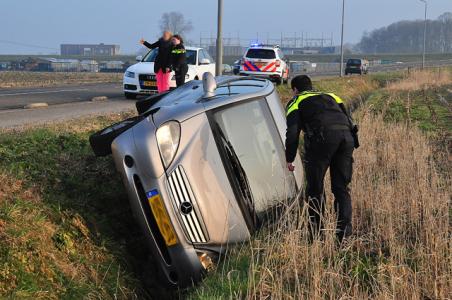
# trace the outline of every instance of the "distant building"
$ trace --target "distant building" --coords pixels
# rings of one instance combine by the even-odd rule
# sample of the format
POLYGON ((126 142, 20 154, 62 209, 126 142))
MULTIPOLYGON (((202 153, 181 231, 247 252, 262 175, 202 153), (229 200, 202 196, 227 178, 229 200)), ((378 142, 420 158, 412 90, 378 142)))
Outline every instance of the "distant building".
POLYGON ((76 59, 65 59, 45 58, 41 58, 41 60, 46 61, 51 64, 50 65, 50 70, 54 72, 79 72, 80 70, 80 62, 76 59))
POLYGON ((125 63, 121 61, 103 61, 99 63, 99 71, 102 72, 123 72, 124 70, 125 63))
POLYGON ((62 44, 60 47, 61 55, 65 55, 92 56, 114 56, 120 53, 120 45, 109 45, 101 43, 97 45, 91 44, 62 44))
POLYGON ((0 70, 10 70, 11 68, 11 63, 9 62, 0 62, 0 70))
POLYGON ((80 63, 80 70, 83 72, 95 72, 93 73, 99 72, 99 65, 97 61, 93 60, 82 60, 80 63))

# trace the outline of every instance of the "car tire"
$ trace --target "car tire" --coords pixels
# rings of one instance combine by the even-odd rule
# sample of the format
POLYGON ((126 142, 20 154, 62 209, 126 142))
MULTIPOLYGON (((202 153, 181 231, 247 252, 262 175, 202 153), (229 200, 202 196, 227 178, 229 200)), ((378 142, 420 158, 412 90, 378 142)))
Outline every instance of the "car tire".
POLYGON ((122 121, 109 126, 93 134, 89 137, 89 141, 92 149, 96 156, 106 156, 112 153, 111 146, 114 139, 121 134, 132 127, 144 118, 140 116, 136 116, 122 121))
POLYGON ((133 100, 137 98, 137 94, 125 92, 124 94, 126 99, 128 99, 133 100))

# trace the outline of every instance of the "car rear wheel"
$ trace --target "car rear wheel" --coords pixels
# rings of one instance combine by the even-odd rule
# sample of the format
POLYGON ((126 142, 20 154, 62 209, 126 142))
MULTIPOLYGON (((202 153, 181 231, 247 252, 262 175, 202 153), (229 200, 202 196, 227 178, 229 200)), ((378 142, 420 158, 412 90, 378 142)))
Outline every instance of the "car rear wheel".
POLYGON ((137 116, 122 121, 109 126, 91 135, 89 139, 90 144, 92 149, 96 156, 106 156, 112 153, 111 144, 115 138, 136 124, 143 119, 141 116, 137 116))
POLYGON ((124 94, 126 99, 130 99, 133 100, 131 99, 136 99, 137 95, 133 93, 131 93, 125 92, 124 94))

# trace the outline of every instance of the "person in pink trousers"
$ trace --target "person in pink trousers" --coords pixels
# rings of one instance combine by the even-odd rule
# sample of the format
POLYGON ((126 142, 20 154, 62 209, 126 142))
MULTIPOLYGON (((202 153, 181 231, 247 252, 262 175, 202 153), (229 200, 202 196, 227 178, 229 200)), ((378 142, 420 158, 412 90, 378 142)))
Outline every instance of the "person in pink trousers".
POLYGON ((140 40, 140 43, 150 49, 158 48, 158 54, 155 60, 154 65, 154 71, 156 75, 158 93, 162 93, 167 91, 170 89, 171 63, 171 53, 173 46, 171 42, 172 34, 170 31, 165 31, 160 39, 156 42, 152 44, 149 43, 143 39, 140 40))

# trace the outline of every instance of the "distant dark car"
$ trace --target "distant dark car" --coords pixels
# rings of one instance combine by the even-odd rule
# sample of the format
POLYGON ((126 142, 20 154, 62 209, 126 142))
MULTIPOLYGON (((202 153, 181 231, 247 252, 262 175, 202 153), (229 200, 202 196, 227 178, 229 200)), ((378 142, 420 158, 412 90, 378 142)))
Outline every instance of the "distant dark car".
POLYGON ((235 75, 239 75, 240 71, 241 64, 241 60, 236 60, 233 65, 233 74, 235 75))
POLYGON ((362 75, 363 74, 367 74, 368 72, 368 68, 369 64, 367 60, 363 59, 348 59, 346 65, 345 71, 345 75, 353 74, 353 73, 362 75))

